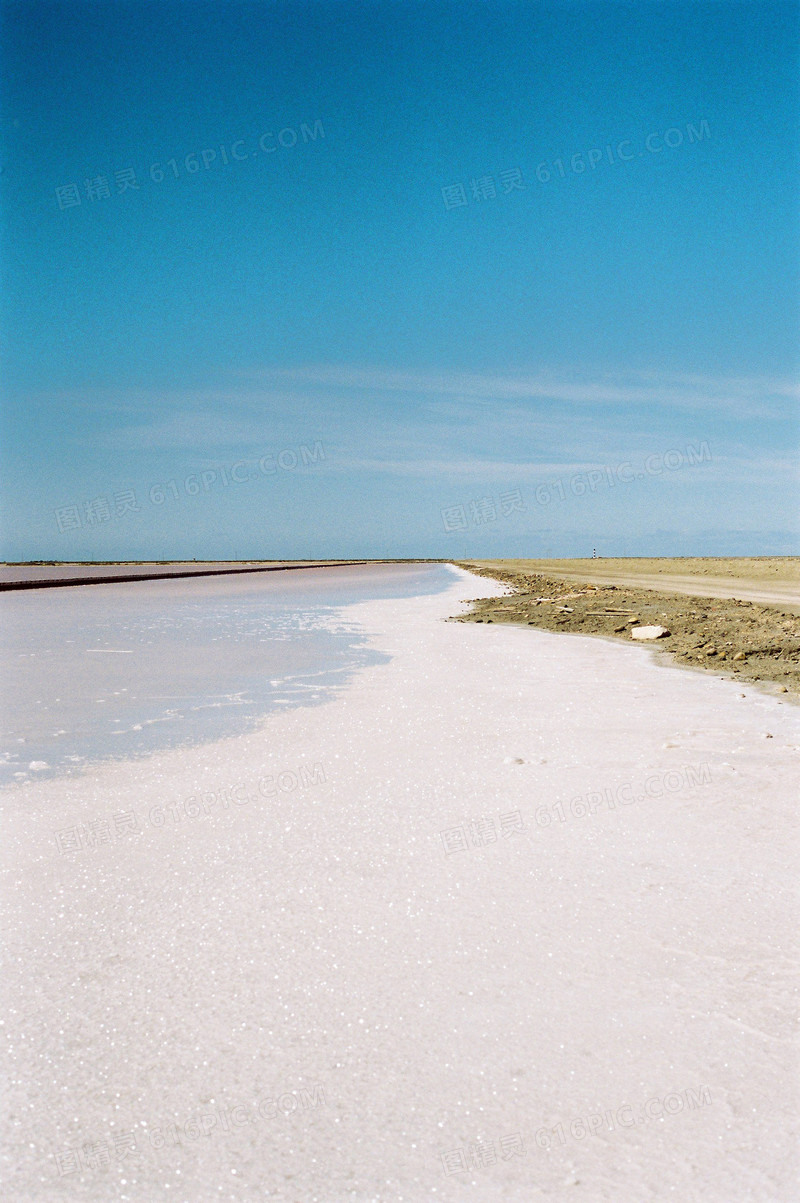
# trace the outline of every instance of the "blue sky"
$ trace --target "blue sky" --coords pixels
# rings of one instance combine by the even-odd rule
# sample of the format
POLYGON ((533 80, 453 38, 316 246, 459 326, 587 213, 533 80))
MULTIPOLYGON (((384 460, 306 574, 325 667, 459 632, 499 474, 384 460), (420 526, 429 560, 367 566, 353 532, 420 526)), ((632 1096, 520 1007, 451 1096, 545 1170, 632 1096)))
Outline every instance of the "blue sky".
POLYGON ((3 559, 66 559, 550 555, 798 553, 798 5, 766 3, 352 3, 106 2, 5 4, 2 27, 3 559))

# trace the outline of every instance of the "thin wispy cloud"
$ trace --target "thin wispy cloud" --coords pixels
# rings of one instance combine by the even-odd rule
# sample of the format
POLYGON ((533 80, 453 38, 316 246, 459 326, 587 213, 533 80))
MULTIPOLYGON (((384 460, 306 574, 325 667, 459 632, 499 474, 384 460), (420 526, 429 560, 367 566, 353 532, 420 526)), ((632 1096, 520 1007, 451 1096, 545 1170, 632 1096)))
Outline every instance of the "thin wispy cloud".
POLYGON ((729 410, 743 416, 760 416, 787 402, 796 402, 800 396, 799 382, 786 379, 727 377, 718 378, 654 372, 628 373, 614 379, 606 373, 588 379, 577 371, 536 375, 500 376, 458 372, 440 373, 399 372, 382 368, 324 364, 282 369, 262 369, 253 372, 251 378, 268 383, 344 390, 365 390, 378 393, 397 392, 421 398, 449 397, 490 402, 501 400, 560 402, 578 405, 635 405, 729 410))
POLYGON ((617 426, 625 433, 625 444, 645 446, 662 437, 651 421, 670 421, 692 434, 703 433, 714 419, 796 418, 798 385, 786 379, 720 378, 642 373, 636 378, 578 380, 575 373, 561 377, 488 376, 460 373, 416 373, 334 365, 259 370, 242 376, 230 387, 207 389, 151 389, 59 391, 36 398, 41 403, 78 407, 102 416, 96 436, 96 445, 107 450, 130 451, 256 446, 271 437, 323 437, 351 444, 354 436, 371 446, 390 439, 394 453, 407 441, 418 445, 421 433, 427 442, 448 439, 449 463, 459 462, 472 439, 496 446, 505 438, 521 440, 521 458, 530 459, 532 441, 540 441, 539 458, 548 458, 547 446, 556 442, 569 461, 581 457, 581 443, 598 438, 592 411, 602 409, 605 436, 617 426), (575 407, 569 423, 553 405, 575 407), (406 397, 406 405, 385 405, 385 396, 406 397))

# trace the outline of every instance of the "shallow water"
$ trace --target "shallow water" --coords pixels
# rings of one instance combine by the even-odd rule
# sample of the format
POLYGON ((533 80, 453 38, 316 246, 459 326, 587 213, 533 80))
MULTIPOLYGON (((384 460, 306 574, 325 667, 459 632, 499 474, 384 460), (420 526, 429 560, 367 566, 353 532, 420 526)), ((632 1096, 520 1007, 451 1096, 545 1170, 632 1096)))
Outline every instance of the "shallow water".
POLYGON ((0 784, 80 771, 92 762, 109 757, 128 757, 237 734, 253 727, 265 713, 278 708, 322 703, 342 688, 357 668, 387 661, 390 657, 367 648, 365 634, 342 615, 343 606, 372 599, 422 596, 440 592, 453 584, 454 572, 443 565, 389 565, 111 585, 4 594, 0 597, 2 689, 0 724, 0 784))

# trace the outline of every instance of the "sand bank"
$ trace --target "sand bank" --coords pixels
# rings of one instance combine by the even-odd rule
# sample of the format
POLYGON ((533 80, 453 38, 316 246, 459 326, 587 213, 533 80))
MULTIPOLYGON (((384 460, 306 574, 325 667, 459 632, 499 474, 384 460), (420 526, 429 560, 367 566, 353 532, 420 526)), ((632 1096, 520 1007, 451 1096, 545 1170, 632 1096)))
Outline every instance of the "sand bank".
POLYGON ((486 600, 469 614, 467 621, 515 623, 551 630, 599 635, 631 642, 631 626, 650 623, 663 626, 669 633, 658 641, 658 649, 684 666, 720 673, 779 692, 800 696, 800 561, 793 559, 738 560, 482 561, 467 565, 480 574, 510 584, 515 594, 497 601, 486 600), (683 575, 673 572, 678 564, 684 564, 683 575))
POLYGON ((473 561, 479 567, 493 566, 543 575, 564 580, 633 587, 689 596, 742 600, 789 609, 800 614, 800 557, 711 557, 635 558, 631 557, 559 560, 519 560, 473 561))
POLYGON ((326 705, 271 715, 257 733, 68 780, 33 784, 5 793, 6 1029, 13 1036, 3 1197, 20 1201, 72 1200, 197 1203, 272 1199, 285 1203, 573 1200, 586 1203, 682 1199, 718 1203, 796 1200, 791 1130, 799 1099, 793 1025, 797 985, 797 772, 800 737, 795 708, 734 683, 655 664, 647 649, 538 631, 445 622, 461 598, 490 595, 498 586, 462 574, 448 593, 348 607, 392 662, 362 670, 345 694, 326 705), (70 848, 75 827, 95 835, 70 848))

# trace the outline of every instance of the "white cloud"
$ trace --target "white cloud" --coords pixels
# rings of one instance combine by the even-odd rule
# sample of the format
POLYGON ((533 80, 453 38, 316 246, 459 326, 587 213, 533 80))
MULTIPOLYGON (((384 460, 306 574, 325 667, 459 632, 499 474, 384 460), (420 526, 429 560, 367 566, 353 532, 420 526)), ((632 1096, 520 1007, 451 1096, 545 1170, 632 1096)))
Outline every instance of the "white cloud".
POLYGON ((500 376, 453 372, 401 372, 381 368, 322 364, 283 369, 263 369, 248 375, 265 383, 333 389, 407 393, 422 398, 457 397, 464 402, 508 400, 529 401, 553 401, 579 405, 640 405, 688 408, 728 409, 741 416, 764 416, 776 406, 800 399, 800 387, 796 381, 758 377, 710 377, 672 373, 641 372, 612 375, 606 372, 593 375, 577 371, 567 373, 543 372, 537 375, 500 376))

